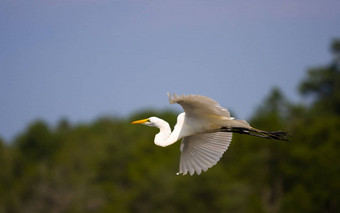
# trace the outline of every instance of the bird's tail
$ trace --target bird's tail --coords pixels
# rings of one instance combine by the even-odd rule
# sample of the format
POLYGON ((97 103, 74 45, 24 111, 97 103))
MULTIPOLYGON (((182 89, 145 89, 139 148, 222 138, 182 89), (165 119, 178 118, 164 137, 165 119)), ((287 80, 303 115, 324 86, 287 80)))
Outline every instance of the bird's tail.
POLYGON ((288 139, 290 135, 289 136, 288 132, 282 131, 265 131, 257 129, 252 127, 248 128, 237 127, 225 128, 224 127, 220 129, 223 132, 231 132, 236 133, 249 135, 264 138, 278 140, 289 141, 288 139))

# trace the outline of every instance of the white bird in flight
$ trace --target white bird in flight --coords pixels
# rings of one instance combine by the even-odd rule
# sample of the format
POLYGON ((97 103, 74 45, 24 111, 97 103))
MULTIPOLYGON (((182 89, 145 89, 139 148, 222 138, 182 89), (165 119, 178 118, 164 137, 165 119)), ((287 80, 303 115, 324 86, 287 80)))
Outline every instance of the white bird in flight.
POLYGON ((221 107, 218 103, 209 97, 198 95, 184 95, 180 96, 168 94, 170 104, 179 103, 185 111, 178 115, 176 124, 172 132, 168 123, 160 118, 152 117, 131 122, 131 124, 143 124, 149 126, 156 127, 160 129, 159 133, 155 135, 154 142, 156 145, 164 147, 168 146, 183 138, 180 147, 181 154, 180 159, 179 171, 177 175, 181 174, 185 175, 189 172, 191 176, 196 172, 199 176, 203 170, 205 172, 217 163, 227 149, 232 139, 232 132, 237 133, 244 134, 271 139, 288 141, 288 136, 287 132, 279 131, 269 132, 256 129, 252 127, 244 120, 238 120, 231 117, 229 111, 225 108, 221 107))

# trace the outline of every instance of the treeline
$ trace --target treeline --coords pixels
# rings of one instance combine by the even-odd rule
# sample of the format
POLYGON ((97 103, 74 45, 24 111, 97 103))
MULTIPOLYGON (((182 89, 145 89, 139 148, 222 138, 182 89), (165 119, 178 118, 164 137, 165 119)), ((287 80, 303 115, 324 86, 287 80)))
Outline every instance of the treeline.
POLYGON ((334 41, 332 45, 333 59, 330 64, 309 70, 299 88, 302 96, 307 97, 308 104, 294 103, 287 99, 278 88, 273 89, 256 111, 250 122, 253 126, 267 130, 287 130, 292 137, 290 142, 268 140, 240 135, 234 135, 233 142, 218 164, 199 176, 176 176, 179 162, 179 143, 166 148, 157 147, 152 142, 157 129, 132 126, 128 122, 153 115, 163 118, 173 125, 176 121, 176 114, 170 111, 156 112, 140 112, 126 119, 102 118, 92 123, 77 125, 71 125, 67 120, 63 120, 54 128, 42 121, 37 121, 33 123, 10 144, 0 140, 0 212, 149 212, 234 212, 340 212, 340 53, 340 41, 334 41))

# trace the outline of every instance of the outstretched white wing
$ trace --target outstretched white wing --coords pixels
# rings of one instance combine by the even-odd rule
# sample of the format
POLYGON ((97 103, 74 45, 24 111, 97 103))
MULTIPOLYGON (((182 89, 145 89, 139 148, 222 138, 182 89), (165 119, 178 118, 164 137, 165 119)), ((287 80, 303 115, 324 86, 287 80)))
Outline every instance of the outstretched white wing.
POLYGON ((178 96, 175 94, 171 95, 169 92, 168 95, 170 104, 176 103, 180 104, 183 108, 186 114, 186 116, 193 117, 199 117, 203 115, 212 115, 230 117, 230 115, 229 111, 225 108, 221 107, 216 101, 208 97, 199 95, 184 95, 178 96))
POLYGON ((232 132, 217 132, 215 133, 203 133, 191 136, 184 137, 181 143, 181 151, 179 171, 177 174, 181 174, 185 175, 189 172, 192 176, 195 172, 199 175, 202 171, 206 171, 217 163, 227 149, 232 139, 232 132))

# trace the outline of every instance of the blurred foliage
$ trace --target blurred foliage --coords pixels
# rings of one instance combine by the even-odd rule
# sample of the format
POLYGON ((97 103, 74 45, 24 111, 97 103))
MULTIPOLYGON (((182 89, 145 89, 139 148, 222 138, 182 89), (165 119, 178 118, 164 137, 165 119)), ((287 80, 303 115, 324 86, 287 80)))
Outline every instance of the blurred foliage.
POLYGON ((340 166, 339 161, 340 147, 340 76, 338 56, 340 51, 340 42, 335 40, 331 47, 335 57, 331 64, 310 70, 300 86, 301 95, 312 96, 312 101, 307 105, 290 102, 278 88, 274 88, 255 112, 250 124, 258 128, 268 130, 287 130, 292 135, 291 142, 275 141, 241 135, 234 135, 233 143, 218 164, 199 176, 176 176, 179 160, 179 142, 164 149, 153 144, 153 138, 158 129, 129 125, 130 121, 155 115, 168 121, 173 126, 176 121, 176 113, 169 111, 159 112, 155 111, 139 112, 126 119, 101 118, 89 124, 70 125, 67 120, 62 120, 53 128, 41 120, 33 123, 10 144, 0 140, 0 212, 169 212, 279 212, 340 212, 340 166))
POLYGON ((308 95, 313 96, 314 100, 314 109, 331 115, 333 113, 340 115, 340 73, 340 40, 335 40, 331 47, 333 55, 333 60, 331 64, 309 70, 307 78, 300 84, 300 92, 304 95, 308 95))

